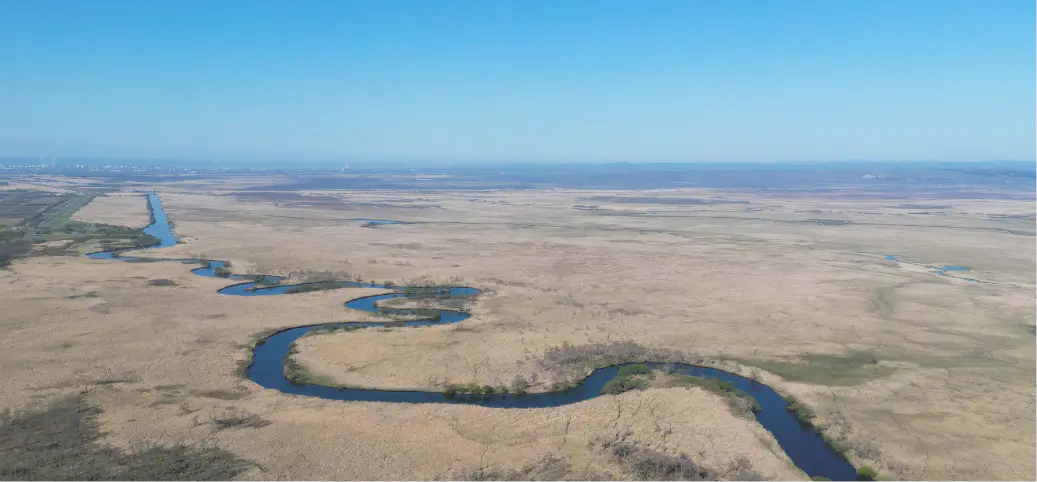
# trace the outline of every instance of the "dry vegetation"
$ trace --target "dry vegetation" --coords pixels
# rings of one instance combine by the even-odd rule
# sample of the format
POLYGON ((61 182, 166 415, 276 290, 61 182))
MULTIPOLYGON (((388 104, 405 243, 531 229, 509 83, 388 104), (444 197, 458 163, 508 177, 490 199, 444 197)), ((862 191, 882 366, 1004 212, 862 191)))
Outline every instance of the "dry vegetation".
POLYGON ((136 228, 143 228, 149 224, 149 214, 145 195, 141 193, 114 193, 95 198, 72 216, 72 220, 88 222, 102 222, 136 228))
MULTIPOLYGON (((314 208, 199 193, 200 186, 161 186, 165 206, 184 243, 153 256, 230 259, 235 271, 311 277, 320 272, 341 272, 369 280, 463 281, 485 291, 470 307, 475 317, 459 325, 327 333, 300 339, 294 360, 311 373, 343 385, 437 389, 452 383, 510 385, 520 376, 536 391, 573 379, 593 364, 632 346, 741 371, 799 399, 855 463, 872 465, 887 477, 1032 479, 1035 475, 1034 237, 1009 233, 1034 231, 1032 202, 960 200, 912 201, 952 206, 938 216, 917 214, 888 200, 794 199, 698 190, 637 193, 638 197, 736 198, 753 204, 690 205, 593 202, 598 209, 574 209, 589 196, 624 196, 623 192, 325 193, 351 201, 314 208), (424 222, 371 228, 349 220, 360 217, 424 222), (971 271, 938 276, 924 265, 967 265, 971 271), (843 226, 808 221, 821 218, 853 221, 843 226), (403 208, 407 199, 436 209, 403 208), (597 354, 580 347, 612 347, 597 354)), ((7 310, 0 326, 9 349, 0 354, 2 407, 19 409, 90 386, 89 401, 105 411, 97 417, 105 446, 126 448, 141 440, 211 440, 224 450, 255 462, 240 477, 279 478, 707 478, 802 478, 765 430, 730 411, 724 399, 700 388, 651 388, 555 409, 506 411, 469 406, 419 406, 329 402, 265 392, 239 376, 256 333, 281 327, 372 316, 343 310, 340 303, 377 290, 343 289, 273 297, 239 298, 216 295, 222 280, 194 277, 178 263, 129 264, 64 257, 22 259, 0 274, 0 299, 7 310)), ((76 220, 146 225, 146 211, 131 220, 120 207, 90 204, 76 220)))
MULTIPOLYGON (((243 474, 250 464, 239 457, 203 439, 191 442, 179 441, 164 444, 160 442, 141 442, 128 449, 107 446, 100 442, 101 435, 97 418, 101 410, 90 405, 82 395, 61 398, 44 408, 16 413, 9 410, 0 414, 0 480, 227 480, 243 474)), ((217 425, 217 429, 231 428, 229 425, 217 425)))

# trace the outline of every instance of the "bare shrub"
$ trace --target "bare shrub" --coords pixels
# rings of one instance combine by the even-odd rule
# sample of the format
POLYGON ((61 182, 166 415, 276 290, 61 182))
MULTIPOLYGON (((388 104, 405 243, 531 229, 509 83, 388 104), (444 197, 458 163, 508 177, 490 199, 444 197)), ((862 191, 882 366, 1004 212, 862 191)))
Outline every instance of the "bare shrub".
POLYGON ((520 469, 507 469, 487 467, 482 467, 471 469, 462 469, 454 473, 452 477, 455 480, 488 481, 505 480, 525 480, 538 481, 575 480, 566 476, 570 474, 571 463, 550 453, 543 456, 534 463, 526 465, 520 469))
POLYGON ((0 480, 229 480, 244 472, 251 464, 216 446, 212 442, 189 444, 182 442, 166 445, 141 442, 126 451, 100 443, 101 434, 97 417, 101 410, 88 404, 82 395, 61 398, 46 408, 15 413, 8 410, 0 414, 0 480))
POLYGON ((531 384, 526 378, 521 375, 517 375, 512 382, 510 389, 511 393, 518 394, 518 395, 525 394, 531 385, 531 384))
POLYGON ((873 439, 867 439, 869 440, 853 441, 848 441, 849 449, 853 451, 862 458, 866 459, 877 460, 882 456, 882 452, 877 442, 873 439))
POLYGON ((760 410, 759 405, 755 398, 750 396, 729 396, 724 398, 729 408, 735 416, 752 417, 760 410))
POLYGON ((305 279, 307 282, 322 281, 330 281, 335 279, 335 273, 330 270, 319 270, 321 271, 310 270, 306 275, 305 279))
POLYGON ((638 307, 623 307, 619 308, 614 308, 608 309, 607 313, 610 317, 619 316, 634 316, 646 313, 645 309, 638 307))
MULTIPOLYGON (((243 472, 250 464, 240 459, 235 455, 216 446, 214 441, 198 444, 190 444, 179 442, 169 447, 165 447, 147 443, 137 444, 139 448, 131 450, 120 458, 123 468, 113 479, 118 480, 227 480, 243 472)), ((77 479, 84 478, 78 475, 77 479)))
POLYGON ((730 480, 747 481, 760 481, 765 480, 763 476, 752 468, 751 462, 744 456, 739 456, 729 465, 726 478, 730 480))
POLYGON ((489 283, 506 286, 523 287, 528 287, 532 285, 522 282, 504 280, 499 278, 489 277, 491 278, 479 278, 478 282, 489 283))
POLYGON ((5 268, 10 265, 10 260, 17 258, 24 255, 32 250, 32 247, 25 241, 19 239, 17 240, 11 240, 0 243, 0 268, 5 268))
POLYGON ((213 423, 218 429, 239 428, 261 428, 272 424, 269 420, 265 419, 258 415, 242 410, 236 409, 213 419, 213 423))
MULTIPOLYGON (((357 274, 346 271, 323 269, 325 270, 303 269, 281 269, 276 271, 287 278, 295 280, 301 280, 305 282, 338 281, 344 281, 353 280, 360 281, 362 277, 357 274)), ((267 273, 273 272, 270 270, 262 270, 267 273)))
POLYGON ((595 441, 594 445, 599 447, 636 480, 649 481, 690 482, 770 482, 767 478, 755 471, 748 458, 740 456, 728 465, 726 470, 718 471, 697 463, 686 454, 681 453, 675 455, 639 446, 626 441, 629 431, 606 442, 595 441))
POLYGON ((684 453, 674 456, 661 452, 636 446, 622 441, 605 442, 604 447, 615 461, 625 468, 638 480, 715 480, 719 478, 717 474, 710 470, 697 464, 684 453))
POLYGON ((739 471, 731 475, 731 482, 768 482, 771 480, 768 479, 758 472, 751 470, 746 471, 739 471))
POLYGON ((548 349, 538 362, 540 369, 547 373, 564 380, 583 377, 587 372, 596 368, 629 362, 663 361, 685 363, 698 363, 702 361, 693 355, 669 349, 657 348, 650 348, 632 341, 615 341, 582 345, 573 345, 565 342, 560 346, 548 349))
POLYGON ((842 412, 834 411, 826 417, 826 425, 817 427, 823 431, 823 437, 838 450, 855 452, 862 459, 878 460, 882 457, 883 453, 878 443, 873 438, 865 438, 859 433, 855 434, 850 422, 842 412))

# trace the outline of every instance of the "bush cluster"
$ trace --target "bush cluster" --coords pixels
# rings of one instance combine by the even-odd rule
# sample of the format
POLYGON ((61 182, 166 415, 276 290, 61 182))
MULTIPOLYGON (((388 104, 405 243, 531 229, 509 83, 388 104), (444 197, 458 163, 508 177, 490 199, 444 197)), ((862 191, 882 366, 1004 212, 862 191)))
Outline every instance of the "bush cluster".
POLYGON ((615 377, 604 385, 601 391, 602 394, 617 394, 632 390, 643 390, 648 388, 648 381, 641 375, 646 375, 650 373, 650 369, 644 364, 637 364, 620 367, 615 377))
POLYGON ((243 473, 251 464, 211 442, 194 444, 182 442, 170 444, 140 441, 133 450, 126 450, 103 443, 98 419, 99 409, 87 403, 86 398, 80 395, 61 398, 45 408, 17 413, 9 411, 0 412, 0 480, 231 480, 243 473))
POLYGON ((508 387, 502 386, 496 387, 489 385, 481 385, 474 383, 469 383, 467 384, 449 384, 444 390, 444 394, 448 396, 452 396, 460 394, 472 394, 491 395, 496 393, 499 394, 505 394, 509 393, 508 387))
MULTIPOLYGON (((473 469, 463 469, 456 471, 452 474, 452 479, 467 481, 512 481, 519 480, 542 481, 573 480, 566 477, 571 471, 571 465, 568 460, 560 458, 552 454, 546 454, 534 463, 528 464, 518 470, 492 467, 481 467, 473 469)), ((588 473, 585 469, 579 480, 608 480, 603 475, 588 473)))
POLYGON ((612 342, 578 345, 564 343, 560 346, 548 349, 538 363, 542 371, 558 379, 582 378, 590 370, 629 362, 658 361, 665 361, 689 363, 701 363, 702 359, 694 355, 668 349, 650 348, 632 341, 617 341, 612 342))
POLYGON ((735 387, 734 382, 699 377, 681 374, 670 374, 667 379, 667 386, 699 387, 711 392, 722 396, 726 398, 730 406, 736 413, 747 412, 757 413, 761 409, 755 398, 735 387))
POLYGON ((877 478, 878 474, 876 470, 869 466, 865 465, 858 468, 856 472, 859 478, 866 480, 874 480, 877 478))
POLYGON ((622 442, 616 442, 604 445, 614 460, 634 475, 637 480, 680 480, 684 481, 717 480, 720 475, 694 462, 688 455, 683 453, 676 456, 622 442))
POLYGON ((789 412, 793 413, 801 422, 809 423, 816 418, 816 415, 812 408, 800 402, 792 395, 789 395, 784 397, 787 403, 786 408, 789 412))
POLYGON ((316 283, 312 283, 300 285, 296 287, 285 290, 285 294, 292 294, 312 292, 337 289, 350 286, 348 282, 318 282, 316 283))

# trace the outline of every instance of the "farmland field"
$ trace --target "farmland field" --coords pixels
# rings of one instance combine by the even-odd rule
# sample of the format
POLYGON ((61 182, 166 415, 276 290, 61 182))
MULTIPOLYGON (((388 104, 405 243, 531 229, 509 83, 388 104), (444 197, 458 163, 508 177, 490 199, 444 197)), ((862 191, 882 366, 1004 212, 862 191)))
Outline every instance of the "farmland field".
POLYGON ((52 193, 33 190, 0 190, 0 228, 13 226, 49 207, 61 201, 61 197, 52 193))

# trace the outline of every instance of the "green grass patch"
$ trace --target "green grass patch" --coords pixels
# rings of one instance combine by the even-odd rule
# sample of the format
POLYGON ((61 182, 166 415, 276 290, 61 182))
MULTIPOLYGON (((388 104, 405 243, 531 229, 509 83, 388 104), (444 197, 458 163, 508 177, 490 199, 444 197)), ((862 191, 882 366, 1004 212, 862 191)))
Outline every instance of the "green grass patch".
POLYGON ((786 380, 828 386, 851 386, 887 376, 893 372, 893 368, 879 365, 878 360, 871 352, 854 351, 842 356, 826 355, 805 355, 790 361, 782 361, 751 359, 734 359, 742 364, 759 368, 780 376, 786 380))
POLYGON ((605 384, 600 392, 603 394, 618 394, 633 390, 643 390, 649 387, 648 381, 643 378, 635 377, 637 376, 623 377, 617 376, 605 384))
POLYGON ((59 196, 56 201, 22 220, 17 226, 0 228, 0 268, 15 258, 34 255, 45 256, 79 255, 79 248, 111 250, 144 247, 159 243, 159 239, 144 233, 141 229, 98 223, 89 223, 71 220, 72 215, 101 193, 97 192, 84 192, 59 196), (59 248, 53 247, 42 247, 38 249, 25 249, 34 244, 54 241, 66 241, 65 245, 59 248))
POLYGON ((801 421, 807 423, 811 423, 816 417, 814 410, 809 406, 804 404, 791 395, 788 395, 784 397, 787 403, 786 410, 793 414, 801 421))
POLYGON ((426 308, 404 308, 402 309, 385 309, 381 314, 394 318, 394 320, 386 323, 386 326, 403 326, 403 323, 411 321, 440 321, 442 316, 442 311, 438 309, 426 308))
POLYGON ((650 373, 651 371, 647 365, 643 364, 636 364, 632 365, 624 366, 618 370, 617 375, 619 377, 630 377, 636 375, 644 375, 650 373))
POLYGON ((321 282, 313 283, 297 286, 297 287, 285 290, 285 294, 294 294, 339 289, 352 286, 349 282, 339 281, 331 281, 327 282, 321 282))
POLYGON ((601 390, 601 394, 618 394, 633 390, 643 390, 649 387, 648 375, 652 372, 647 365, 641 364, 635 364, 620 367, 617 371, 617 375, 611 380, 605 384, 601 390))
POLYGON ((878 474, 876 470, 870 466, 864 465, 857 469, 857 473, 858 477, 867 480, 874 480, 877 478, 878 474))
POLYGON ((406 298, 413 299, 423 299, 449 297, 450 290, 450 286, 430 286, 428 287, 414 286, 403 287, 403 292, 406 298))
POLYGON ((760 407, 756 399, 736 387, 732 382, 680 374, 666 374, 662 381, 664 387, 698 387, 727 399, 732 409, 739 413, 750 412, 755 413, 759 411, 760 407))
POLYGON ((257 287, 269 287, 278 285, 279 283, 278 281, 270 279, 264 275, 258 274, 251 277, 252 281, 255 283, 257 287))

